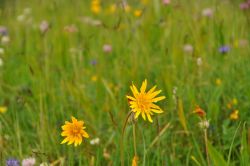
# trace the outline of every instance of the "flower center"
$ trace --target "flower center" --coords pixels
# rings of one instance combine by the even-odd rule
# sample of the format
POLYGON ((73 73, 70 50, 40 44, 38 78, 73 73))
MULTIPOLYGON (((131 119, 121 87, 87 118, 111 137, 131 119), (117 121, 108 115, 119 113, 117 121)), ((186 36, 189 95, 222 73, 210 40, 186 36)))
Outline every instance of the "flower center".
POLYGON ((145 112, 146 111, 150 108, 150 102, 146 97, 144 94, 140 94, 139 96, 138 94, 137 101, 137 105, 140 110, 145 112))
POLYGON ((77 135, 80 133, 81 128, 77 126, 73 126, 71 131, 72 135, 76 136, 77 135))

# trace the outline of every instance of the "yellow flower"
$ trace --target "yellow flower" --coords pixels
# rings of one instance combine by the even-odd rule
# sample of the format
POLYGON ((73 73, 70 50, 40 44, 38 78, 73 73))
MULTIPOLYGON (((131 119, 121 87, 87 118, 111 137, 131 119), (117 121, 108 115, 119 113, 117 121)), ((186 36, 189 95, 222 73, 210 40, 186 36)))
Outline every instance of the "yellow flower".
POLYGON ((96 75, 94 75, 91 77, 91 81, 96 82, 98 78, 96 75))
POLYGON ((215 82, 217 86, 220 86, 222 83, 221 79, 217 78, 215 82))
POLYGON ((141 3, 145 5, 149 4, 148 3, 148 0, 141 0, 141 3))
POLYGON ((142 15, 142 10, 135 10, 134 12, 134 16, 139 17, 142 15))
POLYGON ((96 14, 100 13, 101 9, 100 2, 99 0, 92 0, 91 5, 91 11, 96 14))
POLYGON ((139 93, 137 89, 132 83, 132 87, 131 85, 130 88, 134 96, 135 97, 129 96, 127 96, 127 97, 129 101, 130 107, 135 114, 135 118, 136 120, 141 113, 144 120, 146 120, 146 115, 148 119, 152 124, 153 121, 151 117, 152 114, 153 116, 153 112, 156 113, 163 113, 162 109, 158 106, 153 103, 155 103, 164 99, 165 99, 165 96, 156 97, 161 91, 162 90, 155 91, 156 85, 147 92, 145 92, 146 90, 147 84, 147 80, 145 80, 142 84, 141 88, 139 93))
POLYGON ((230 115, 230 119, 233 120, 237 120, 239 117, 239 111, 238 110, 234 110, 230 115))
POLYGON ((133 158, 132 162, 132 166, 138 166, 139 157, 135 155, 133 158))
POLYGON ((117 8, 115 4, 111 4, 113 5, 110 5, 109 10, 110 13, 115 13, 115 12, 117 8))
POLYGON ((87 128, 83 126, 84 124, 84 122, 83 121, 79 121, 74 117, 72 115, 71 120, 72 118, 72 123, 71 123, 67 121, 65 123, 62 127, 63 132, 62 130, 61 136, 66 137, 61 143, 62 144, 68 142, 68 146, 69 145, 73 143, 74 143, 74 146, 80 145, 82 141, 83 137, 87 138, 89 137, 88 133, 83 129, 87 128))
POLYGON ((237 105, 238 104, 238 100, 235 98, 234 97, 232 101, 233 105, 237 105))
POLYGON ((98 5, 92 5, 91 8, 92 12, 96 14, 100 13, 101 7, 98 5))
POLYGON ((3 106, 0 106, 0 113, 5 113, 7 111, 7 107, 3 106))

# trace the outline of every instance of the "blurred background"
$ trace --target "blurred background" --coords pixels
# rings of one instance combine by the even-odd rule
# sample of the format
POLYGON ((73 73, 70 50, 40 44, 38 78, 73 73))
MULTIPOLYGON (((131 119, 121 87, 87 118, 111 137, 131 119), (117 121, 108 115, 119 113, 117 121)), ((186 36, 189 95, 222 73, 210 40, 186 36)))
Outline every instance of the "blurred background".
POLYGON ((148 89, 156 85, 162 92, 166 99, 158 103, 165 113, 153 116, 154 123, 145 122, 140 116, 136 123, 137 131, 137 148, 139 159, 138 165, 209 165, 206 155, 207 151, 204 140, 204 131, 199 124, 205 120, 193 112, 199 108, 206 112, 207 132, 207 138, 210 143, 210 165, 224 165, 220 163, 230 163, 230 165, 249 165, 249 158, 250 128, 249 130, 250 110, 250 48, 249 44, 250 36, 250 1, 246 0, 140 0, 136 1, 88 0, 28 0, 24 1, 0 0, 0 165, 5 165, 7 160, 15 158, 21 163, 24 158, 34 157, 37 165, 43 164, 58 165, 121 165, 121 151, 124 152, 125 165, 131 165, 134 156, 132 130, 132 125, 128 124, 125 131, 124 139, 122 139, 122 130, 127 116, 130 110, 126 96, 133 94, 128 87, 133 83, 139 88, 144 79, 148 79, 148 89), (77 148, 59 143, 64 139, 60 136, 63 123, 70 120, 71 116, 84 121, 90 136, 77 148), (125 146, 121 149, 121 142, 125 146))

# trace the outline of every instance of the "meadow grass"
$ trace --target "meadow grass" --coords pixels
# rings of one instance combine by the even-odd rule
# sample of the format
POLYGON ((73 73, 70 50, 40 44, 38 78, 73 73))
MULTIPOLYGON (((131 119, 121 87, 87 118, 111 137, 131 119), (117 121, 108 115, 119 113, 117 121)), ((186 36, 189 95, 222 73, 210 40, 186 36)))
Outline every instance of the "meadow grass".
POLYGON ((6 52, 0 56, 4 64, 0 67, 0 106, 7 106, 7 112, 0 114, 0 165, 5 165, 5 161, 10 158, 22 159, 31 156, 36 158, 37 164, 44 162, 56 165, 122 165, 122 152, 124 156, 124 165, 131 165, 134 156, 133 133, 133 125, 129 122, 123 132, 123 127, 130 109, 125 95, 131 94, 129 87, 132 82, 139 88, 144 79, 148 80, 149 87, 156 85, 167 98, 159 103, 164 113, 153 116, 153 124, 139 117, 135 125, 137 154, 139 158, 139 165, 212 165, 217 166, 230 165, 238 165, 245 166, 249 165, 250 131, 249 125, 250 115, 250 59, 250 48, 249 44, 250 36, 250 10, 242 10, 238 7, 241 1, 218 0, 206 1, 188 0, 177 0, 165 5, 159 0, 137 1, 127 1, 131 8, 127 14, 121 6, 121 1, 102 0, 100 13, 96 14, 91 11, 91 1, 44 0, 10 1, 0 0, 0 25, 7 26, 10 39, 9 43, 0 45, 6 52), (72 116, 84 121, 90 139, 84 139, 82 145, 75 147, 62 144, 61 127, 72 116), (198 124, 201 120, 197 115, 192 113, 198 104, 206 113, 206 117, 210 125, 207 131, 207 145, 204 141, 204 129, 200 128, 198 124), (49 29, 43 34, 39 29, 39 25, 44 19, 49 23, 49 29), (214 14, 210 17, 203 16, 202 11, 207 8, 211 8, 214 14), (234 110, 239 110, 239 117, 234 120, 229 117, 234 110), (220 53, 219 48, 226 45, 231 48, 227 53, 220 53), (111 52, 103 51, 103 44, 109 44, 113 47, 111 52), (100 138, 100 144, 91 146, 90 141, 95 138, 100 138), (142 11, 141 16, 137 17, 133 14, 136 9, 142 11), (112 13, 110 7, 113 3, 117 5, 116 11, 112 13), (191 51, 182 49, 188 44, 192 46, 191 51), (77 32, 69 32, 65 26, 70 26, 70 30, 77 32), (21 15, 25 15, 25 19, 19 19, 21 15), (97 25, 92 24, 95 19, 97 25))

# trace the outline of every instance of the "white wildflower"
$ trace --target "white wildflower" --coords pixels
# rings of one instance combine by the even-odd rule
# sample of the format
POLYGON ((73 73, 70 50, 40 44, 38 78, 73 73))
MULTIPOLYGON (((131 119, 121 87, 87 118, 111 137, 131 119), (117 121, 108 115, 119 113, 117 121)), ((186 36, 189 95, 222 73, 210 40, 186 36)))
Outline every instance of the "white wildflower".
POLYGON ((36 162, 35 158, 31 157, 29 158, 23 159, 22 162, 22 166, 34 166, 36 162))
POLYGON ((95 138, 91 140, 90 139, 90 144, 93 145, 98 145, 100 143, 100 139, 98 137, 96 138, 95 138))

